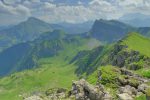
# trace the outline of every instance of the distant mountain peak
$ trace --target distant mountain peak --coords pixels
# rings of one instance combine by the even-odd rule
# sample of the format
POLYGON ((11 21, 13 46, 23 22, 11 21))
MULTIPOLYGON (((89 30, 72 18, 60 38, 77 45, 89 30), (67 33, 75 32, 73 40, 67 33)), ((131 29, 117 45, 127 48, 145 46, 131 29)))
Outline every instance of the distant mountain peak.
POLYGON ((119 21, 115 20, 109 20, 99 19, 101 20, 96 20, 91 30, 90 29, 91 36, 92 36, 101 41, 111 42, 116 41, 119 39, 121 39, 127 32, 131 32, 129 31, 133 28, 132 27, 119 21))
MULTIPOLYGON (((30 17, 24 22, 28 22, 32 23, 30 22, 34 23, 36 22, 45 23, 47 22, 44 22, 44 21, 34 17, 30 17)), ((47 24, 48 24, 49 23, 47 23, 47 24)))
POLYGON ((95 23, 96 24, 102 23, 107 24, 116 24, 127 25, 125 23, 115 20, 110 20, 98 19, 100 20, 96 20, 95 23))
POLYGON ((40 19, 34 17, 30 17, 26 20, 29 21, 34 21, 37 20, 35 21, 40 20, 40 19))

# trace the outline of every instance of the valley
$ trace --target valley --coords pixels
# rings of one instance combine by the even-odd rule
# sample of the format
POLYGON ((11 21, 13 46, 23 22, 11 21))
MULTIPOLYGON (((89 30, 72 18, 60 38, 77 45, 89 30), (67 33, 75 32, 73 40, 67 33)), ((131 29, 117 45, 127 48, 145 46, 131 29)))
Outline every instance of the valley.
MULTIPOLYGON (((61 26, 57 25, 52 25, 56 27, 49 30, 50 25, 33 18, 29 18, 26 23, 35 23, 34 25, 35 29, 31 27, 29 26, 33 31, 26 29, 26 25, 22 28, 19 23, 19 29, 26 30, 34 34, 26 34, 26 31, 24 34, 32 37, 28 38, 20 37, 19 36, 20 42, 16 42, 9 47, 3 49, 0 53, 0 98, 3 100, 37 100, 36 97, 40 100, 87 100, 89 97, 89 100, 127 100, 124 96, 128 96, 129 100, 147 100, 149 95, 150 81, 150 50, 149 28, 145 30, 145 28, 136 28, 118 21, 110 20, 96 20, 92 28, 87 32, 80 34, 73 34, 65 32, 61 26), (41 26, 35 25, 39 21, 41 26), (99 96, 92 97, 97 94, 99 94, 99 96), (74 91, 74 85, 76 88, 74 91), (36 29, 43 29, 41 30, 37 30, 36 29)), ((15 38, 19 39, 15 36, 11 41, 15 38)), ((12 32, 18 34, 20 33, 12 32)), ((6 39, 7 42, 7 38, 2 38, 6 39)))

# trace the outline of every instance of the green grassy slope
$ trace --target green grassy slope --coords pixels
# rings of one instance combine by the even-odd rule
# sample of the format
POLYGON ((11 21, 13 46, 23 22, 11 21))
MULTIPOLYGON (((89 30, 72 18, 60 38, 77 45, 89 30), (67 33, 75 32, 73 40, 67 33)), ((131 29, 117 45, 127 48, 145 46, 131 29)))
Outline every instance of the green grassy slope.
POLYGON ((101 70, 102 71, 102 75, 101 78, 102 76, 101 84, 103 84, 107 90, 108 91, 115 97, 116 97, 116 93, 118 86, 118 84, 116 82, 117 77, 121 77, 121 73, 120 75, 119 70, 117 67, 109 65, 105 66, 100 66, 102 67, 99 66, 97 70, 92 73, 92 74, 87 77, 87 81, 92 84, 96 84, 98 78, 97 74, 98 76, 98 70, 101 70))
MULTIPOLYGON (((142 61, 142 66, 141 68, 137 70, 133 70, 133 72, 147 78, 150 78, 150 67, 149 63, 150 51, 150 39, 144 37, 137 33, 129 33, 128 35, 117 43, 113 45, 109 46, 104 49, 106 49, 105 53, 102 58, 102 63, 99 59, 100 63, 101 64, 106 66, 101 66, 101 65, 97 66, 97 69, 101 69, 103 73, 102 76, 102 84, 104 84, 110 91, 111 89, 112 94, 114 94, 117 87, 116 83, 115 82, 116 77, 121 76, 117 70, 119 69, 118 66, 114 67, 112 65, 108 65, 108 64, 112 64, 111 61, 112 59, 109 57, 113 57, 113 59, 117 58, 119 56, 124 57, 125 62, 126 62, 130 61, 129 64, 126 64, 126 68, 127 68, 131 65, 130 64, 140 64, 142 61), (139 52, 136 56, 131 53, 131 51, 137 51, 139 52), (135 60, 134 62, 134 58, 138 57, 143 57, 139 59, 141 60, 135 60), (117 44, 117 50, 115 47, 117 44), (125 52, 125 56, 124 54, 125 52), (143 56, 144 54, 144 58, 143 56), (132 59, 131 61, 130 60, 131 59, 132 59), (110 49, 107 49, 108 48, 110 49), (132 61, 133 60, 133 63, 132 61)), ((97 78, 97 70, 90 74, 87 79, 90 83, 95 84, 96 84, 97 78)))
POLYGON ((50 58, 48 59, 42 59, 41 62, 40 60, 41 68, 33 70, 29 70, 21 72, 16 74, 12 74, 11 76, 4 78, 0 80, 0 87, 1 91, 0 94, 0 98, 3 100, 21 100, 23 96, 28 96, 33 93, 36 92, 41 92, 51 88, 70 88, 72 80, 78 79, 76 78, 78 77, 74 74, 75 66, 71 65, 68 65, 66 62, 55 59, 50 59, 50 58))
MULTIPOLYGON (((128 34, 127 38, 122 42, 123 45, 127 45, 128 46, 127 50, 131 51, 132 50, 139 51, 141 55, 143 55, 146 57, 142 59, 149 59, 150 55, 150 39, 142 36, 140 34, 134 33, 130 33, 132 34, 128 34)), ((141 61, 137 62, 137 64, 142 64, 142 67, 144 67, 136 71, 135 72, 140 75, 145 77, 150 78, 150 64, 149 62, 150 60, 147 60, 146 63, 144 63, 141 61)))
MULTIPOLYGON (((0 98, 3 100, 20 100, 24 97, 28 96, 35 93, 43 92, 48 89, 51 88, 57 88, 61 87, 69 89, 71 85, 72 80, 74 80, 78 79, 78 78, 75 72, 76 72, 78 68, 81 73, 84 77, 84 68, 88 71, 93 71, 93 73, 89 74, 88 75, 87 79, 90 83, 95 84, 96 84, 97 78, 97 70, 95 69, 101 69, 103 73, 102 78, 102 84, 104 84, 105 85, 107 90, 115 96, 118 86, 115 82, 116 77, 120 76, 119 72, 118 71, 119 68, 109 65, 110 63, 108 59, 110 54, 113 52, 114 48, 114 44, 108 46, 96 47, 99 46, 99 42, 97 40, 89 38, 87 39, 81 39, 80 37, 76 36, 73 40, 67 40, 67 44, 66 42, 61 42, 62 50, 58 51, 58 53, 52 57, 46 57, 48 56, 40 57, 37 61, 38 69, 28 70, 10 75, 10 76, 0 79, 0 98), (76 57, 76 56, 80 58, 75 59, 74 63, 70 63, 70 61, 76 57), (107 66, 100 66, 104 64, 107 66), (74 39, 77 40, 79 41, 74 41, 74 39), (92 45, 90 44, 94 44, 94 46, 92 45), (78 51, 82 51, 81 53, 78 51)), ((120 45, 125 45, 128 47, 121 49, 121 50, 117 52, 115 50, 115 55, 122 55, 122 52, 128 52, 130 55, 130 51, 138 51, 139 55, 143 55, 147 57, 150 57, 150 52, 148 51, 150 48, 149 43, 150 45, 150 40, 136 33, 132 33, 130 34, 120 41, 115 44, 120 45)), ((149 77, 150 68, 146 67, 136 71, 135 72, 145 77, 149 77)), ((41 44, 43 44, 47 47, 49 46, 49 42, 48 41, 44 43, 41 44)), ((42 45, 41 47, 40 45, 38 50, 42 49, 42 45)))
POLYGON ((102 49, 98 49, 99 47, 93 50, 87 51, 83 51, 77 54, 78 58, 78 59, 74 61, 79 67, 79 71, 81 71, 79 74, 84 74, 82 73, 89 71, 87 70, 93 71, 98 67, 101 65, 108 65, 108 64, 120 67, 126 67, 126 68, 140 71, 137 73, 141 74, 146 77, 150 77, 149 73, 150 65, 149 61, 150 53, 150 39, 144 37, 137 33, 129 33, 128 35, 121 40, 116 43, 106 46, 101 47, 101 48, 102 49), (84 71, 81 70, 86 70, 84 71), (149 71, 144 71, 147 70, 149 71), (141 70, 138 70, 139 69, 141 70))
POLYGON ((101 62, 101 64, 110 64, 121 67, 127 66, 125 67, 129 68, 133 66, 137 66, 137 69, 144 68, 144 67, 148 67, 149 63, 150 51, 150 39, 143 36, 137 33, 128 33, 126 37, 125 37, 121 40, 116 43, 107 47, 106 47, 106 52, 108 53, 104 54, 103 58, 101 62), (108 47, 110 48, 108 49, 107 49, 108 47))
POLYGON ((129 50, 134 50, 138 51, 142 54, 150 57, 150 39, 146 38, 139 34, 135 33, 129 33, 127 37, 127 38, 124 39, 122 43, 123 45, 127 45, 129 50))
MULTIPOLYGON (((72 64, 69 64, 70 60, 80 51, 85 50, 90 50, 93 48, 98 46, 99 44, 99 42, 97 40, 88 38, 89 39, 81 39, 81 38, 77 36, 75 40, 79 40, 78 41, 72 42, 71 41, 67 43, 65 42, 61 42, 61 46, 64 48, 58 52, 56 55, 47 57, 48 56, 41 57, 36 61, 38 66, 38 68, 31 70, 24 70, 26 71, 16 73, 6 77, 0 79, 0 98, 3 100, 20 100, 24 97, 31 95, 35 93, 43 92, 51 88, 59 88, 59 87, 63 88, 70 89, 72 81, 73 80, 77 80, 78 78, 75 73, 77 66, 72 64), (90 44, 92 43, 93 45, 91 46, 90 44)), ((46 47, 50 46, 49 42, 45 43, 41 43, 43 44, 41 45, 39 45, 39 49, 38 50, 42 49, 42 46, 44 44, 45 44, 46 47)), ((36 52, 38 51, 33 51, 36 52)), ((36 56, 38 55, 33 55, 36 56)))

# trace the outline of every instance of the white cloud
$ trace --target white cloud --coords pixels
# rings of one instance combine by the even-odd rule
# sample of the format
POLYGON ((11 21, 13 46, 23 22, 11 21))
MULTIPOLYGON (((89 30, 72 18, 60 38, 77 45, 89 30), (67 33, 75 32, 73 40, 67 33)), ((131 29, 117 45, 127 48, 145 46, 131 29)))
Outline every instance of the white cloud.
POLYGON ((135 7, 143 5, 143 0, 118 0, 119 5, 122 6, 137 6, 135 7))
POLYGON ((29 15, 30 13, 29 9, 25 7, 22 5, 18 5, 14 7, 15 6, 10 6, 3 4, 0 0, 0 9, 1 7, 0 12, 3 12, 0 14, 7 14, 5 13, 9 14, 20 15, 24 14, 25 15, 29 15))
POLYGON ((42 6, 41 8, 37 9, 34 11, 33 10, 33 15, 39 15, 38 17, 49 22, 64 22, 64 21, 73 23, 77 22, 81 22, 91 20, 94 18, 98 17, 94 15, 99 15, 99 17, 102 17, 103 15, 99 13, 101 12, 91 11, 93 10, 87 7, 81 6, 83 5, 73 6, 58 6, 53 4, 47 3, 47 4, 42 6), (35 13, 37 12, 40 14, 35 13))
POLYGON ((108 2, 103 0, 91 0, 93 1, 89 2, 90 5, 94 5, 103 6, 110 6, 112 5, 108 2))
POLYGON ((30 16, 30 10, 24 6, 23 5, 19 5, 14 8, 14 9, 17 15, 26 16, 30 16))
POLYGON ((60 4, 56 3, 58 4, 52 3, 55 1, 53 0, 23 0, 25 1, 19 0, 6 0, 4 1, 11 5, 6 5, 1 2, 0 3, 0 14, 1 12, 0 18, 6 19, 7 21, 8 17, 13 16, 13 17, 17 22, 22 20, 23 19, 24 19, 31 15, 32 16, 39 18, 51 23, 58 22, 63 22, 63 21, 75 23, 77 22, 81 22, 85 21, 98 19, 102 18, 113 19, 111 18, 116 19, 123 15, 123 14, 130 13, 134 13, 138 12, 140 13, 149 14, 150 16, 149 10, 150 12, 150 0, 87 0, 90 2, 85 5, 84 0, 78 0, 78 2, 77 4, 73 6, 68 4, 66 4, 61 1, 61 3, 60 4), (22 4, 18 3, 22 1, 22 4))
POLYGON ((30 10, 22 5, 18 5, 14 7, 15 6, 4 5, 6 4, 3 4, 0 0, 0 14, 1 12, 0 16, 0 20, 1 24, 5 25, 9 24, 13 24, 21 21, 24 20, 29 16, 30 16, 30 10))
POLYGON ((49 9, 57 7, 56 6, 56 5, 48 2, 44 2, 44 8, 49 9))
POLYGON ((5 4, 12 5, 16 3, 18 3, 22 1, 20 0, 3 0, 5 4))
POLYGON ((149 13, 150 7, 150 1, 148 0, 117 0, 116 3, 118 11, 118 13, 126 14, 127 13, 141 13, 150 15, 150 11, 149 13))

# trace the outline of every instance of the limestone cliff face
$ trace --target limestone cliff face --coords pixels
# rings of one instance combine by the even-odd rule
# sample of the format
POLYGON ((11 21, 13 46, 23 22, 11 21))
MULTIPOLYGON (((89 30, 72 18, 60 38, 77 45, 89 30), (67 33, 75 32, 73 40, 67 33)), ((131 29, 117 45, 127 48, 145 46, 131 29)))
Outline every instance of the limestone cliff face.
POLYGON ((124 45, 118 44, 117 43, 114 47, 114 50, 113 48, 108 56, 107 61, 106 59, 107 63, 108 63, 114 66, 125 67, 131 70, 137 70, 141 68, 149 66, 150 65, 149 61, 150 63, 150 58, 141 54, 140 53, 140 52, 132 50, 128 50, 128 47, 124 45))
MULTIPOLYGON (((113 95, 109 93, 105 86, 106 85, 100 84, 102 83, 97 83, 97 85, 93 85, 89 84, 86 80, 82 79, 78 81, 74 81, 72 84, 72 88, 70 92, 69 93, 69 98, 74 98, 76 100, 135 100, 135 98, 144 94, 145 95, 147 95, 147 98, 149 98, 149 96, 146 89, 150 88, 150 86, 146 83, 150 82, 150 80, 142 77, 138 75, 137 75, 132 72, 128 70, 122 68, 118 70, 120 70, 120 74, 126 76, 125 78, 121 78, 120 80, 119 75, 116 79, 116 84, 118 84, 118 87, 116 92, 115 93, 116 97, 112 96, 113 95), (134 82, 132 81, 135 80, 134 82)), ((150 99, 146 99, 148 100, 150 99)))
POLYGON ((104 89, 103 85, 100 84, 95 86, 90 84, 86 81, 83 79, 82 79, 78 81, 74 81, 72 85, 72 90, 70 92, 70 96, 75 96, 75 100, 113 100, 111 95, 106 91, 104 89))

